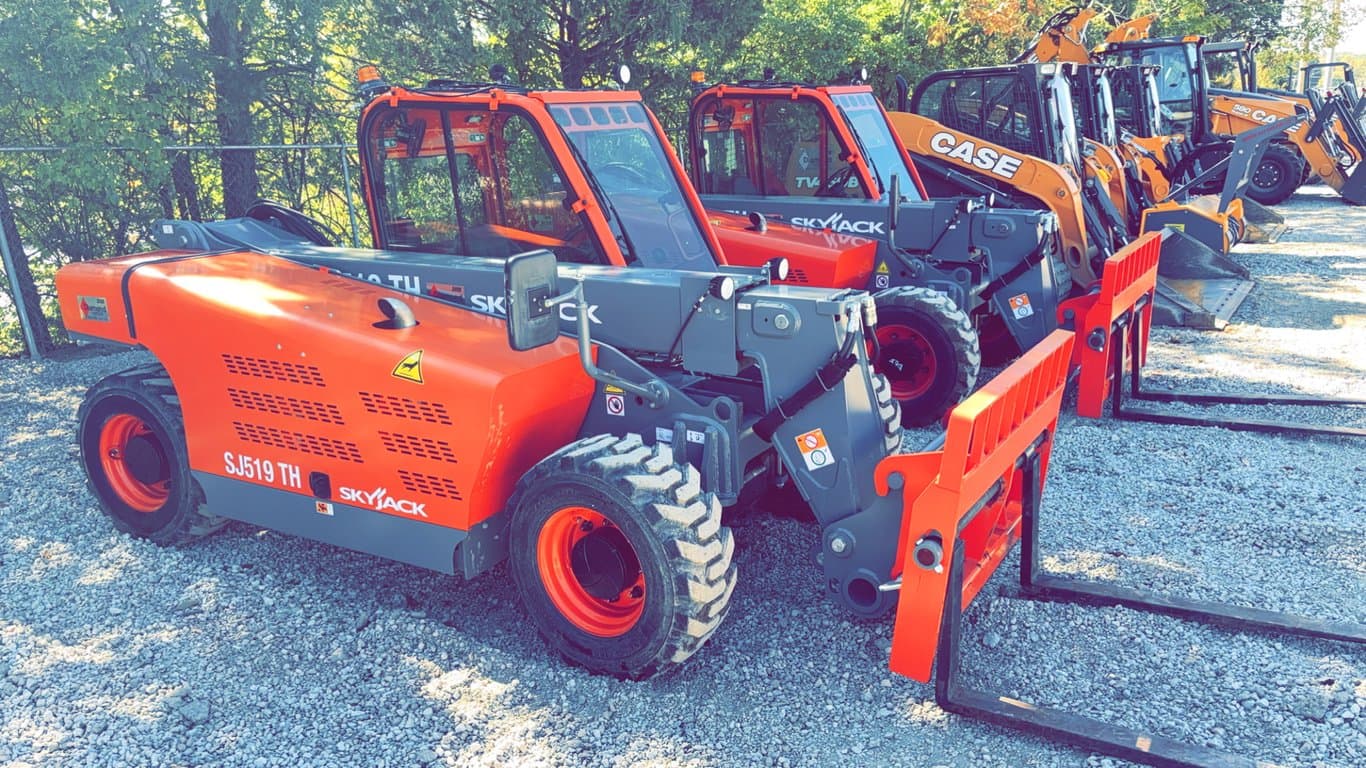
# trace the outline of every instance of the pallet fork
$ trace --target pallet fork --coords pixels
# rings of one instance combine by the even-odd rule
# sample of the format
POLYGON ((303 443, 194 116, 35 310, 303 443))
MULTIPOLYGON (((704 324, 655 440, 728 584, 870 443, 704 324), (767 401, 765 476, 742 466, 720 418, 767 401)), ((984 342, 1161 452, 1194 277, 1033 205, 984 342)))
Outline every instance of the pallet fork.
MULTIPOLYGON (((1024 598, 1122 606, 1243 630, 1270 631, 1354 643, 1366 643, 1366 625, 1333 623, 1264 610, 1152 595, 1136 590, 1061 577, 1041 572, 1039 537, 1042 490, 1063 392, 1067 385, 1071 340, 1062 330, 1049 337, 953 411, 943 440, 919 453, 887 457, 874 474, 879 494, 899 490, 908 501, 901 528, 899 596, 889 664, 893 671, 927 683, 934 674, 936 702, 945 710, 1033 733, 1137 762, 1161 766, 1257 766, 1257 761, 962 686, 959 680, 962 612, 980 592, 1016 541, 1022 545, 1019 581, 1024 598)), ((1140 289, 1146 281, 1148 300, 1117 315, 1145 317, 1151 310, 1151 293, 1159 244, 1157 237, 1142 239, 1113 258, 1140 289)), ((1115 304, 1135 294, 1122 290, 1109 296, 1115 304)))
POLYGON ((1108 260, 1099 291, 1065 303, 1060 309, 1060 326, 1076 329, 1079 341, 1074 356, 1078 381, 1078 414, 1090 418, 1102 418, 1108 400, 1111 416, 1116 419, 1193 426, 1220 427, 1233 430, 1288 434, 1321 434, 1366 437, 1366 428, 1327 424, 1319 425, 1267 419, 1234 419, 1126 406, 1126 398, 1151 403, 1182 403, 1202 405, 1266 405, 1355 407, 1366 406, 1366 399, 1313 396, 1273 393, 1230 393, 1145 389, 1142 380, 1155 288, 1158 246, 1152 234, 1108 260))

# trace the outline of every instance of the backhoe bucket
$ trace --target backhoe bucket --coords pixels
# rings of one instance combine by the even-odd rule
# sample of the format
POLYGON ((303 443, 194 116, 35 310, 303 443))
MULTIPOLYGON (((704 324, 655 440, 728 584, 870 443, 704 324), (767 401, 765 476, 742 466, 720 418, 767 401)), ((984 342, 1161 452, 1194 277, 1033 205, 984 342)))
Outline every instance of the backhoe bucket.
POLYGON ((1246 197, 1242 199, 1244 230, 1242 242, 1255 243, 1275 243, 1288 229, 1284 218, 1269 207, 1246 197))
POLYGON ((1074 334, 1060 329, 1052 333, 950 413, 942 450, 888 456, 875 468, 875 486, 881 495, 899 488, 904 502, 897 560, 901 586, 893 633, 890 669, 923 682, 929 682, 947 600, 967 607, 1018 540, 1021 521, 1022 468, 1029 458, 1037 459, 1041 472, 1045 471, 1068 374, 1074 334), (957 594, 950 596, 948 567, 958 557, 965 564, 957 594))
POLYGON ((1253 287, 1248 269, 1183 232, 1167 229, 1162 237, 1153 323, 1165 326, 1187 327, 1205 330, 1222 330, 1253 287))

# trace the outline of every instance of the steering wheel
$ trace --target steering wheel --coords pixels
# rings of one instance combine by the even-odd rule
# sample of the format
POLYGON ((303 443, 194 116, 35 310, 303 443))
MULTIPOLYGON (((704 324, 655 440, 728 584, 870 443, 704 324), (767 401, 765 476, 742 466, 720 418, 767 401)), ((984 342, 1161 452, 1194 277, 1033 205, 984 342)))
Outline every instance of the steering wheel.
POLYGON ((330 247, 340 240, 319 220, 274 200, 259 199, 245 212, 245 217, 273 224, 283 230, 320 246, 330 247))
POLYGON ((600 172, 607 172, 621 177, 627 180, 634 185, 642 187, 648 187, 651 185, 648 177, 636 168, 621 162, 610 162, 603 164, 596 169, 600 172))
POLYGON ((815 197, 844 197, 844 186, 854 174, 855 166, 852 162, 829 176, 815 192, 815 197))

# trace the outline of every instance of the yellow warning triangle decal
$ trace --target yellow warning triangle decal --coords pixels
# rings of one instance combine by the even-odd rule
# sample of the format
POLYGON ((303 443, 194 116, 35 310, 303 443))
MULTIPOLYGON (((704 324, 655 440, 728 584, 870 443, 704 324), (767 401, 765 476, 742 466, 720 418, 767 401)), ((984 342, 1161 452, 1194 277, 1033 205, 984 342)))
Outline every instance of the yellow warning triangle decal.
POLYGON ((876 272, 879 274, 889 274, 889 270, 890 271, 886 262, 881 262, 877 268, 876 272))
POLYGON ((393 377, 421 384, 423 380, 423 376, 421 366, 423 354, 423 350, 419 349, 405 356, 396 366, 391 373, 393 377))

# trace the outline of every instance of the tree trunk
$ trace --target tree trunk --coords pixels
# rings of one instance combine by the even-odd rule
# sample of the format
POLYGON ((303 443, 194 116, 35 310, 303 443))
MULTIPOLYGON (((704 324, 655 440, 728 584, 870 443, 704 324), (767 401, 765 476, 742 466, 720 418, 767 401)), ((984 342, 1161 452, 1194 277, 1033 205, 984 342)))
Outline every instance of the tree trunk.
MULTIPOLYGON (((54 346, 38 293, 19 234, 3 179, 0 179, 0 237, 4 237, 13 262, 14 273, 12 281, 21 293, 27 316, 20 320, 31 329, 38 354, 51 351, 54 346)), ((29 350, 32 355, 34 350, 29 350)))
MULTIPOLYGON (((227 145, 246 145, 254 143, 255 137, 251 108, 255 100, 257 77, 245 64, 247 31, 239 4, 231 0, 206 0, 205 4, 216 106, 216 119, 221 143, 227 145)), ((258 181, 254 150, 222 150, 220 158, 224 195, 224 212, 227 217, 241 217, 257 197, 258 181)))

